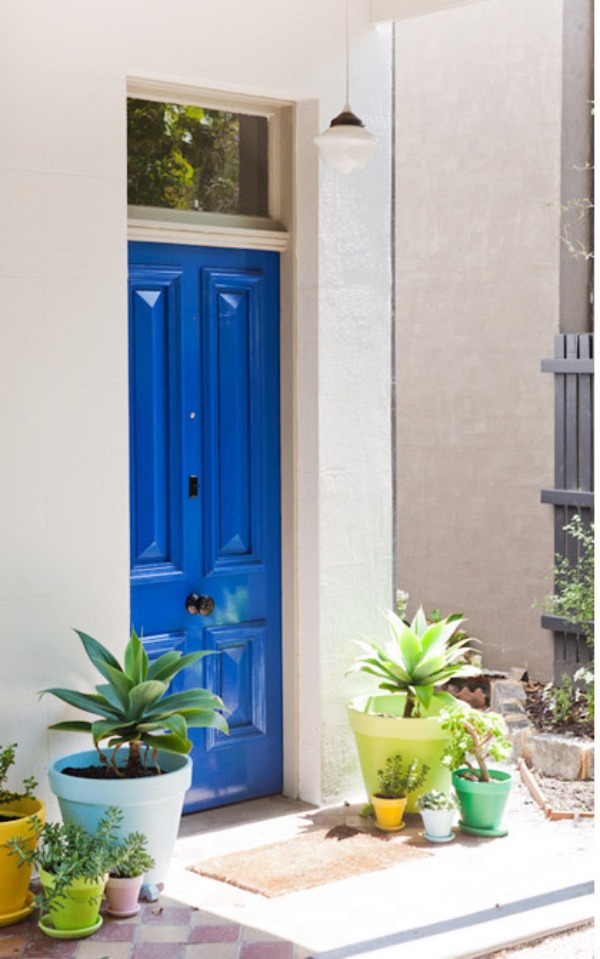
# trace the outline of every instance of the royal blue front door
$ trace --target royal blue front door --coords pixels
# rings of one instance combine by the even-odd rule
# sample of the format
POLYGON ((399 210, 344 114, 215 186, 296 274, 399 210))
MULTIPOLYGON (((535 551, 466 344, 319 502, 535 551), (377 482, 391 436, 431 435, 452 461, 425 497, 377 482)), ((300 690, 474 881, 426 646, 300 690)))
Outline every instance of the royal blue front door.
POLYGON ((279 792, 282 786, 279 429, 279 265, 276 253, 132 242, 129 251, 131 498, 131 623, 142 636, 151 659, 172 648, 183 653, 201 649, 218 651, 184 671, 176 689, 202 685, 221 695, 229 711, 230 736, 201 729, 191 731, 194 764, 193 785, 186 799, 185 812, 279 792))

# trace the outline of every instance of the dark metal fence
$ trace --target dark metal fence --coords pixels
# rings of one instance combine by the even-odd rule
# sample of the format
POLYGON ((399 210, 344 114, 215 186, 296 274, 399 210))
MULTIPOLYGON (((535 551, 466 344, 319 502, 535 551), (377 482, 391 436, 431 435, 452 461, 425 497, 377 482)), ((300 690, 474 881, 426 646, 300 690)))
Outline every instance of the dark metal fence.
MULTIPOLYGON (((555 337, 554 359, 542 361, 542 371, 555 373, 555 436, 554 489, 542 491, 541 501, 554 507, 554 553, 577 562, 577 542, 563 530, 577 513, 586 527, 593 521, 594 498, 593 469, 594 454, 593 441, 593 334, 563 334, 555 337)), ((553 630, 554 640, 554 680, 559 683, 564 674, 572 675, 581 665, 591 661, 591 651, 581 635, 580 629, 555 616, 542 615, 542 627, 553 630)))

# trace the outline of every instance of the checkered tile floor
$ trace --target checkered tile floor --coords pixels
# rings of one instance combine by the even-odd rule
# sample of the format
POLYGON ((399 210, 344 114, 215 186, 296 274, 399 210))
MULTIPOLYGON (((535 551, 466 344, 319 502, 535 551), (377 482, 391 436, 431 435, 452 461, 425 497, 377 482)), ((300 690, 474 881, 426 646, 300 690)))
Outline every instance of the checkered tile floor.
POLYGON ((85 939, 69 941, 51 939, 38 929, 36 914, 20 924, 0 929, 0 959, 295 959, 294 948, 291 943, 278 940, 259 930, 241 926, 217 916, 184 905, 162 896, 158 902, 143 905, 138 916, 125 920, 117 920, 105 914, 103 924, 97 933, 85 939))

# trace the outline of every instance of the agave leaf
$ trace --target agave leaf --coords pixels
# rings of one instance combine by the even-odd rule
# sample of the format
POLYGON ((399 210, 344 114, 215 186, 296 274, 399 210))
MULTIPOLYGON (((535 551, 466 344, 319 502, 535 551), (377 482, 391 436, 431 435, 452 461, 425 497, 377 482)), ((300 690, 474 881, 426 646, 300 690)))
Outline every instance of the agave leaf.
POLYGON ((445 666, 445 659, 443 655, 438 655, 436 656, 431 656, 421 662, 416 668, 413 674, 414 682, 425 680, 429 675, 437 673, 440 670, 445 666))
POLYGON ((424 708, 428 709, 431 702, 434 690, 433 686, 425 685, 414 686, 414 693, 424 708))
POLYGON ((398 636, 402 633, 406 625, 404 621, 395 611, 390 609, 385 614, 394 637, 397 641, 398 636))
POLYGON ((92 729, 92 723, 84 721, 63 721, 51 725, 47 728, 56 730, 78 732, 83 732, 90 733, 92 729))
POLYGON ((129 694, 129 705, 128 718, 133 719, 137 719, 145 716, 150 709, 163 697, 168 688, 168 684, 155 680, 149 680, 133 687, 129 694))
POLYGON ((390 663, 385 666, 384 675, 399 681, 404 685, 409 684, 412 680, 412 678, 408 671, 398 664, 390 663))
POLYGON ((114 656, 99 642, 87 634, 79 630, 74 630, 79 637, 89 658, 98 669, 98 662, 101 662, 112 667, 112 668, 122 672, 122 668, 114 656))
POLYGON ((113 705, 116 714, 123 715, 128 705, 128 695, 126 698, 124 704, 122 701, 113 685, 109 684, 102 684, 95 687, 98 694, 104 698, 112 707, 113 705))
POLYGON ((107 738, 117 732, 123 734, 123 723, 119 723, 109 720, 100 720, 92 724, 91 730, 94 741, 96 743, 103 739, 107 738))
POLYGON ((178 663, 181 657, 181 653, 176 651, 171 650, 163 654, 159 657, 149 663, 146 680, 159 680, 164 681, 165 677, 161 673, 173 664, 178 663))
POLYGON ((187 754, 191 751, 192 743, 189 739, 180 737, 173 733, 160 735, 143 734, 142 741, 151 748, 179 754, 187 754))
POLYGON ((148 732, 156 731, 163 728, 168 730, 183 740, 187 739, 187 723, 184 717, 180 714, 176 713, 159 722, 153 724, 153 729, 149 729, 148 732))
POLYGON ((411 628, 417 637, 421 637, 426 632, 428 625, 426 617, 422 606, 420 606, 415 615, 411 623, 411 628))
POLYGON ((100 715, 106 718, 119 718, 119 714, 111 704, 109 703, 100 695, 80 693, 74 690, 53 687, 41 691, 41 695, 48 693, 53 695, 76 708, 89 712, 95 715, 100 715))
POLYGON ((223 701, 217 696, 204 689, 195 689, 169 695, 161 699, 156 705, 151 707, 145 714, 145 720, 150 718, 154 719, 160 716, 165 717, 174 713, 181 712, 186 709, 225 709, 223 701))
POLYGON ((198 710, 196 711, 184 712, 189 728, 211 728, 218 729, 227 735, 229 731, 229 727, 225 718, 219 713, 209 710, 198 710))
POLYGON ((481 675, 481 670, 479 667, 466 663, 458 666, 454 674, 459 677, 476 677, 481 675))
POLYGON ((437 701, 442 703, 448 706, 452 706, 456 704, 457 700, 454 696, 446 691, 438 691, 434 693, 433 698, 437 701))
MULTIPOLYGON (((149 674, 148 678, 157 679, 161 681, 168 682, 178 673, 190 665, 207 656, 216 654, 219 651, 213 650, 198 651, 181 656, 181 653, 175 653, 176 661, 172 661, 168 663, 164 663, 162 667, 153 671, 152 676, 149 674)), ((158 659, 154 665, 160 662, 158 659)))
POLYGON ((222 715, 211 710, 199 709, 183 709, 180 714, 191 728, 196 727, 204 727, 208 725, 207 720, 207 716, 215 718, 214 724, 211 719, 211 724, 225 732, 228 732, 228 724, 222 715))
POLYGON ((131 681, 121 669, 116 669, 110 665, 99 660, 91 660, 103 677, 113 686, 124 708, 126 707, 128 692, 132 685, 131 681))
POLYGON ((403 632, 398 639, 401 655, 407 672, 412 676, 421 658, 421 645, 418 637, 409 627, 405 627, 403 632))
POLYGON ((446 644, 442 634, 443 634, 444 621, 440 621, 430 625, 421 638, 421 646, 424 654, 438 655, 444 651, 446 644))
POLYGON ((141 640, 133 629, 130 639, 125 650, 124 661, 126 674, 133 684, 140 684, 146 681, 148 669, 148 657, 141 640))
MULTIPOLYGON (((464 620, 462 619, 457 619, 455 620, 447 620, 443 621, 443 627, 442 634, 444 638, 444 643, 447 644, 460 625, 464 620)), ((459 640, 458 642, 463 642, 459 640)))

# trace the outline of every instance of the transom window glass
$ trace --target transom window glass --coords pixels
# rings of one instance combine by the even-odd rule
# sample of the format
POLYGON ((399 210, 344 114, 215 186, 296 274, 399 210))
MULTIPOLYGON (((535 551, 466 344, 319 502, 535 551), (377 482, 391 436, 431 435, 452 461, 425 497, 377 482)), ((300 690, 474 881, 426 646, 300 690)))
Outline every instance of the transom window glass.
POLYGON ((268 121, 266 117, 247 115, 221 110, 132 98, 128 98, 128 201, 129 205, 250 216, 268 216, 268 121))

